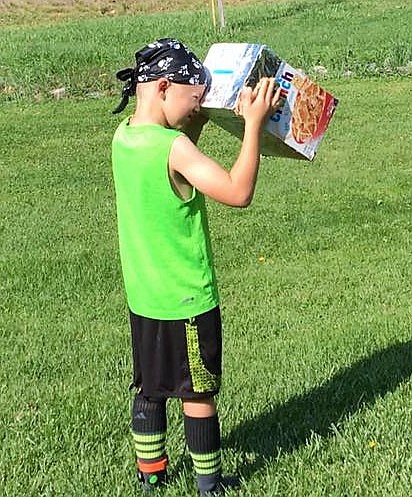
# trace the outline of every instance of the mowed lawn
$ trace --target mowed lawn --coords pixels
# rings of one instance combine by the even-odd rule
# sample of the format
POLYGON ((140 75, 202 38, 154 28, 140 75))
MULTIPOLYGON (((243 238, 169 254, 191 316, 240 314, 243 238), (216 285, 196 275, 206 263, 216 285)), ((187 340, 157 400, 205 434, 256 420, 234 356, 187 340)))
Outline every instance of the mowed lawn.
MULTIPOLYGON (((208 202, 208 208, 222 301, 225 347, 223 388, 219 398, 225 471, 242 475, 240 496, 345 497, 410 497, 412 493, 412 330, 412 193, 412 80, 409 71, 412 12, 408 2, 299 2, 255 8, 228 7, 228 31, 214 34, 207 12, 88 21, 71 21, 60 26, 8 26, 8 39, 17 43, 18 51, 0 39, 5 59, 1 68, 0 159, 1 188, 0 305, 0 496, 130 497, 139 495, 133 471, 133 454, 128 430, 131 368, 127 315, 118 259, 114 197, 110 165, 110 140, 120 117, 110 115, 118 100, 119 85, 110 81, 110 73, 129 64, 120 60, 132 52, 111 43, 123 26, 128 34, 134 22, 142 27, 137 43, 145 36, 172 33, 189 41, 204 56, 213 40, 265 42, 315 77, 339 99, 339 106, 314 162, 270 157, 263 158, 254 202, 249 209, 239 210, 208 202), (68 96, 55 102, 48 95, 54 84, 65 82, 68 96), (30 43, 41 70, 24 63, 29 55, 30 43), (97 95, 87 74, 108 74, 100 79, 97 95), (299 32, 310 32, 310 41, 305 48, 299 32), (190 27, 196 24, 202 32, 197 40, 190 27), (110 47, 100 44, 105 29, 110 47), (315 72, 319 64, 328 69, 326 75, 315 72), (67 47, 64 36, 74 40, 67 47), (100 46, 103 55, 96 64, 100 46)), ((171 497, 196 495, 191 465, 186 451, 178 401, 170 401, 168 450, 171 463, 171 484, 163 494, 171 497)), ((239 148, 239 141, 209 122, 199 144, 203 150, 230 168, 239 148)))

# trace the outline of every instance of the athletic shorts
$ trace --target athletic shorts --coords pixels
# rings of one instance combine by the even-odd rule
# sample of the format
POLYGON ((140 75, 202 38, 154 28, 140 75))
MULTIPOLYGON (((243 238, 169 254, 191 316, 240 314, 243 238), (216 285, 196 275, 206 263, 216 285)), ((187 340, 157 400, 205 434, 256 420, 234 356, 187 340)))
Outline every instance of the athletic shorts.
POLYGON ((187 319, 177 320, 160 320, 143 317, 130 312, 133 360, 133 384, 142 396, 160 398, 177 397, 187 399, 205 398, 217 394, 220 388, 222 367, 222 335, 220 309, 217 307, 207 312, 187 319))

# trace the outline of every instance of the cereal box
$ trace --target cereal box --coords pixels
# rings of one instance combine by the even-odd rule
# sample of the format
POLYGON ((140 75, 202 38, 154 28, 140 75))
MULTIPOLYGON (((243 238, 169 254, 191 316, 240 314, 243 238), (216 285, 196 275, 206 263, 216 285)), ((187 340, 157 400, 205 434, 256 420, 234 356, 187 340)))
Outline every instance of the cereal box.
POLYGON ((243 137, 243 119, 235 115, 234 111, 240 91, 244 85, 254 87, 262 76, 274 76, 281 89, 283 104, 268 120, 264 129, 260 151, 264 155, 278 155, 313 160, 317 150, 331 119, 338 102, 333 96, 307 77, 302 71, 293 68, 264 45, 241 43, 219 43, 211 46, 204 62, 212 77, 211 88, 203 104, 204 108, 210 119, 239 138, 243 137))

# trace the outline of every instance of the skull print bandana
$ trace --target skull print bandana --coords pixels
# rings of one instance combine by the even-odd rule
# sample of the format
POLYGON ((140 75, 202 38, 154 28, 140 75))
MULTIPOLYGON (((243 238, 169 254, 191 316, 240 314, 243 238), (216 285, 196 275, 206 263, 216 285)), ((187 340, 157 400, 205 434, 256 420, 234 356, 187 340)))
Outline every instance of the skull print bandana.
POLYGON ((210 76, 207 70, 193 52, 188 49, 185 45, 176 39, 168 38, 164 38, 151 43, 144 47, 135 54, 136 62, 136 67, 124 69, 116 73, 117 78, 126 83, 122 91, 122 100, 119 105, 113 112, 115 114, 121 112, 125 108, 129 101, 129 97, 135 94, 137 84, 156 80, 160 78, 164 77, 175 83, 190 85, 203 85, 210 86, 210 76))

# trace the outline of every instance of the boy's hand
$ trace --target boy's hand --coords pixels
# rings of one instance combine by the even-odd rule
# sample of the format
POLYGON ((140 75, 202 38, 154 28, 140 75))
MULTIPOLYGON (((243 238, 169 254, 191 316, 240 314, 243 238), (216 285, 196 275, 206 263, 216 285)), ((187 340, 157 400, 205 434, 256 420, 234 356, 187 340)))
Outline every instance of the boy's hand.
POLYGON ((253 90, 249 87, 243 88, 240 94, 236 108, 235 113, 242 116, 247 124, 254 124, 260 127, 265 123, 267 118, 277 110, 281 102, 280 95, 280 87, 275 91, 276 82, 274 78, 262 78, 253 90))

